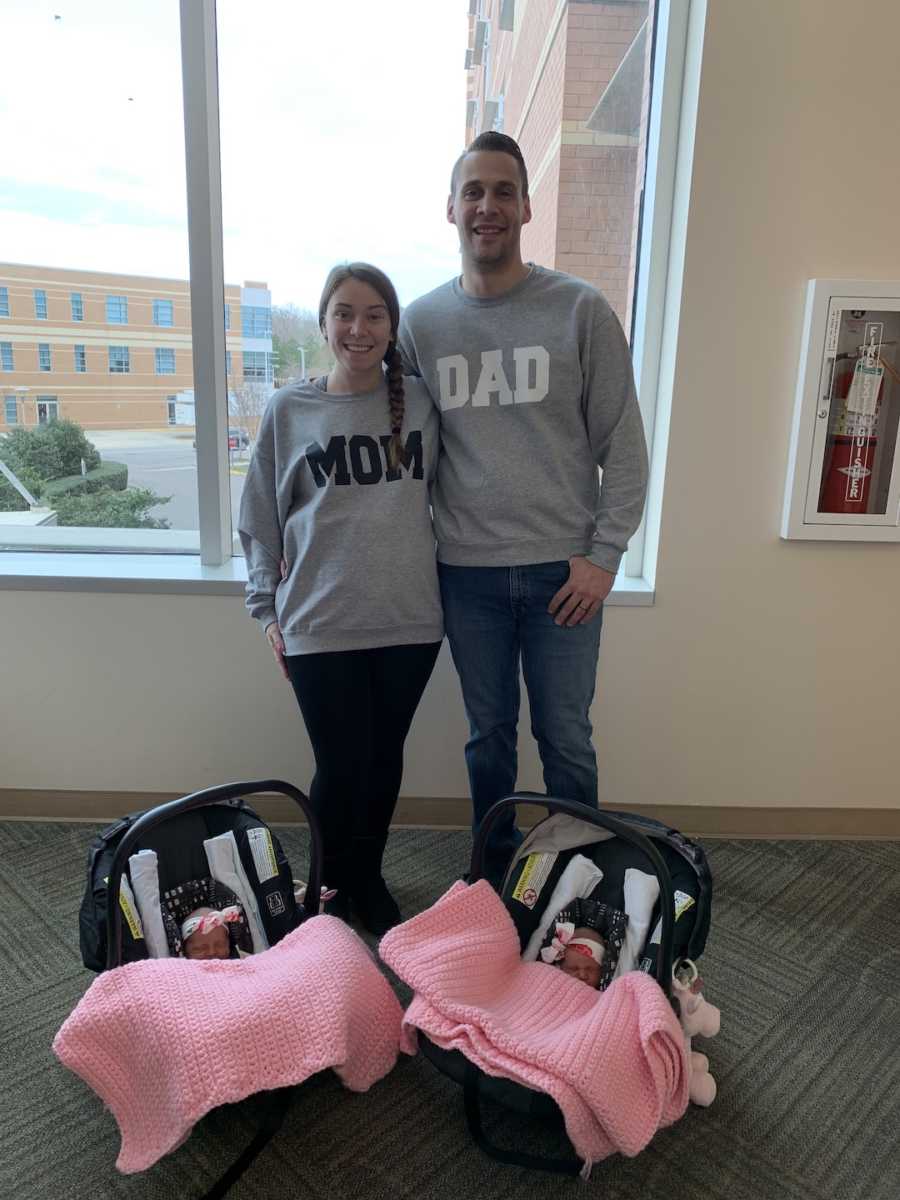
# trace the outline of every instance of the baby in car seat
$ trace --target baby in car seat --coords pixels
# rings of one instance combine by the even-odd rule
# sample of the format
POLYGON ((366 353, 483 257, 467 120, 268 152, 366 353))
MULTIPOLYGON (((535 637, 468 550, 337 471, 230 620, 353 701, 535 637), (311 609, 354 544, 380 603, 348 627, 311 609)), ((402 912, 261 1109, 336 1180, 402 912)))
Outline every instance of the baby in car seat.
POLYGON ((232 905, 220 910, 207 907, 201 907, 192 912, 181 925, 182 953, 187 959, 227 959, 232 957, 232 941, 227 925, 241 920, 241 910, 239 905, 232 905))
POLYGON ((627 916, 618 910, 589 898, 576 898, 559 912, 549 928, 539 955, 541 961, 559 967, 563 972, 597 990, 604 990, 612 980, 624 940, 627 924, 627 916))

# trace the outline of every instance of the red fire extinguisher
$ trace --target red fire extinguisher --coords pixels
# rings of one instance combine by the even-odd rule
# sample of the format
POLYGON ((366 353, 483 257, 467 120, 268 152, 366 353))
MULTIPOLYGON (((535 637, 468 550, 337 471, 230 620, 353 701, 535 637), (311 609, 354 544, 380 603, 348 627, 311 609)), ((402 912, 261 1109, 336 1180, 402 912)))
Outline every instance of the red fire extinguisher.
POLYGON ((877 441, 876 433, 879 411, 879 402, 884 370, 879 360, 879 350, 873 329, 871 341, 861 348, 853 371, 835 375, 835 399, 840 402, 829 438, 830 455, 823 475, 818 510, 827 513, 867 513, 877 441))

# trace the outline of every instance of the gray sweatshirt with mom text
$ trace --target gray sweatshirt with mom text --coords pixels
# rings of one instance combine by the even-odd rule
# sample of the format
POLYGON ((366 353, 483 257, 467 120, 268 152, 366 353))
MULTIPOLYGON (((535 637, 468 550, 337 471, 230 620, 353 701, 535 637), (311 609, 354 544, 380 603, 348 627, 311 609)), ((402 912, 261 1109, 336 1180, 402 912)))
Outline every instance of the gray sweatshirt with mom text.
POLYGON ((290 384, 274 394, 263 416, 242 496, 238 528, 248 567, 247 607, 263 628, 278 620, 288 655, 439 641, 444 636, 428 493, 438 452, 438 417, 420 380, 407 378, 403 428, 405 461, 393 470, 389 465, 390 419, 386 384, 371 393, 344 395, 326 393, 323 381, 290 384))
POLYGON ((533 265, 527 278, 499 297, 483 299, 466 294, 457 278, 412 303, 402 314, 399 342, 408 368, 422 377, 441 416, 441 455, 432 499, 439 560, 450 565, 509 566, 554 561, 581 554, 613 574, 642 515, 648 473, 645 437, 634 388, 630 351, 616 315, 598 290, 571 276, 533 265))

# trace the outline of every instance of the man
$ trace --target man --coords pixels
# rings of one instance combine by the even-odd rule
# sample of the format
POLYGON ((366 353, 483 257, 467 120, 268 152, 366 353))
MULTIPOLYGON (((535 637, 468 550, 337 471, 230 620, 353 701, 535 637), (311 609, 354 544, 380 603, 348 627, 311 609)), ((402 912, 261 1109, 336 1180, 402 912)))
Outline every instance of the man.
MULTIPOLYGON (((473 803, 473 831, 495 801, 516 789, 520 658, 548 794, 597 806, 597 771, 589 712, 594 692, 603 604, 643 508, 647 474, 646 446, 634 389, 629 349, 616 316, 598 290, 574 278, 521 260, 521 227, 532 218, 526 166, 517 143, 507 136, 492 132, 480 135, 454 165, 446 218, 459 229, 463 275, 412 303, 402 317, 399 341, 409 369, 423 377, 441 414, 442 455, 432 496, 445 624, 472 732, 465 751, 473 803)), ((486 877, 498 883, 521 836, 510 811, 488 839, 486 877)))

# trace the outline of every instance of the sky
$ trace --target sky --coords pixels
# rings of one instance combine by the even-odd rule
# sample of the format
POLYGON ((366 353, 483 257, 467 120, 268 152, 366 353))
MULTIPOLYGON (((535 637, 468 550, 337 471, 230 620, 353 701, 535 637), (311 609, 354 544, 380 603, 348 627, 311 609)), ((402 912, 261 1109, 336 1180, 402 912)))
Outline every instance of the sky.
MULTIPOLYGON (((267 281, 274 303, 316 308, 323 280, 335 261, 370 260, 389 272, 404 304, 458 272, 458 240, 444 214, 451 164, 462 148, 465 120, 466 0, 218 0, 218 30, 225 278, 228 283, 267 281)), ((0 32, 7 48, 0 74, 0 126, 4 131, 0 171, 0 261, 187 278, 188 257, 178 0, 3 0, 0 32)))

